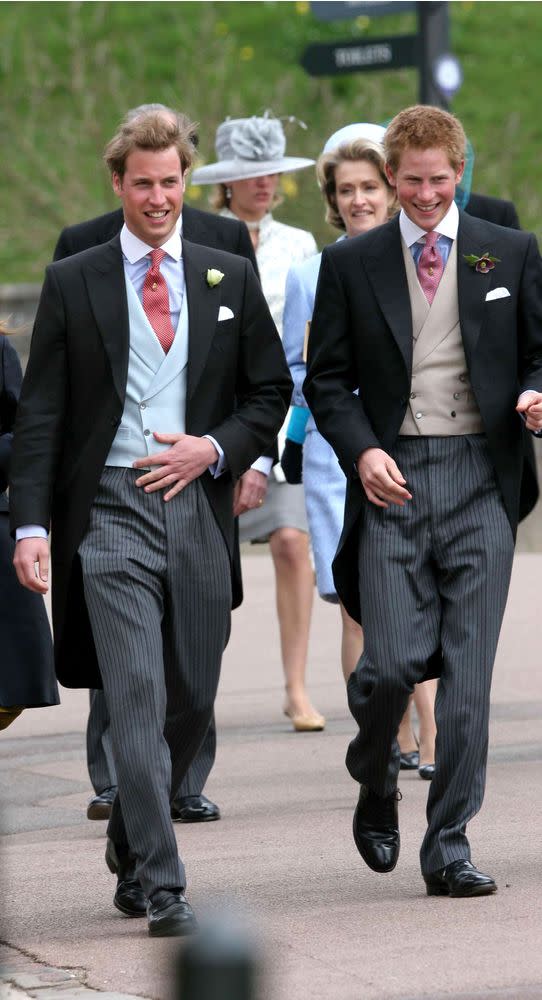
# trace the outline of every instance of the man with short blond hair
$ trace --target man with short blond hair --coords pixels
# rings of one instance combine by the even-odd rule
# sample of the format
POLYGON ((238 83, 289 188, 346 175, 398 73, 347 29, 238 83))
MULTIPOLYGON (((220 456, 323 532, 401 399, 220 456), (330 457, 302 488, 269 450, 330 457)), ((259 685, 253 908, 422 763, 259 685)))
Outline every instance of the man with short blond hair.
MULTIPOLYGON (((87 806, 87 817, 92 820, 104 820, 109 818, 116 791, 117 780, 112 756, 108 714, 103 691, 90 690, 90 711, 87 726, 87 763, 94 794, 87 806)), ((174 795, 171 805, 172 817, 179 822, 207 822, 220 819, 220 807, 204 795, 203 790, 214 763, 216 751, 216 725, 213 717, 199 751, 174 795)), ((236 219, 230 219, 186 205, 184 201, 178 225, 182 236, 191 242, 238 254, 248 259, 258 274, 254 250, 246 224, 236 219)), ((58 260, 100 244, 108 242, 119 233, 124 223, 123 212, 120 208, 96 218, 70 225, 62 230, 55 248, 54 259, 58 260)), ((195 124, 183 113, 159 103, 147 103, 130 109, 123 118, 121 127, 133 124, 137 119, 151 112, 158 112, 162 117, 176 122, 196 149, 198 138, 195 124)), ((236 541, 234 550, 233 595, 232 607, 236 607, 242 602, 242 583, 239 547, 236 541)), ((247 509, 258 504, 261 495, 247 497, 246 493, 237 499, 241 509, 247 509)), ((253 474, 250 469, 242 478, 242 482, 248 481, 253 474)), ((274 457, 276 450, 274 446, 268 453, 274 457)), ((261 468, 263 460, 258 460, 257 467, 261 468)))
POLYGON ((48 589, 48 527, 52 529, 53 620, 58 677, 66 686, 104 686, 119 785, 108 828, 107 864, 118 876, 114 905, 128 916, 147 916, 151 936, 183 935, 195 929, 195 917, 184 895, 186 880, 170 816, 170 796, 180 783, 203 738, 211 718, 223 650, 229 634, 232 592, 233 496, 235 482, 276 435, 289 403, 291 384, 278 335, 251 265, 240 257, 181 241, 177 224, 182 209, 185 175, 193 154, 188 129, 153 112, 121 128, 106 149, 114 190, 122 202, 125 222, 119 237, 47 267, 17 421, 12 468, 12 527, 18 536, 14 561, 21 584, 42 593, 48 589))

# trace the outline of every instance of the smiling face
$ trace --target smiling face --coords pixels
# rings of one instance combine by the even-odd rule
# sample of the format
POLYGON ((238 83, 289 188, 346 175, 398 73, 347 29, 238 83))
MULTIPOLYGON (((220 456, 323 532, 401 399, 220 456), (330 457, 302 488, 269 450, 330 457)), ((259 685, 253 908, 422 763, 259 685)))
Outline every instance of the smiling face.
POLYGON ((136 149, 127 156, 124 175, 112 174, 113 191, 121 198, 127 228, 149 246, 157 248, 162 245, 174 231, 182 209, 185 180, 177 148, 173 146, 159 151, 136 149))
POLYGON ((259 221, 270 211, 279 181, 279 173, 234 181, 227 185, 231 190, 231 198, 229 204, 230 210, 240 219, 244 221, 259 221))
POLYGON ((404 150, 399 161, 397 169, 394 173, 388 163, 386 171, 390 184, 395 187, 399 203, 411 221, 426 231, 431 231, 439 224, 447 213, 454 198, 456 186, 462 178, 464 166, 463 160, 457 170, 452 166, 445 150, 439 147, 424 149, 410 147, 404 150))
POLYGON ((355 236, 387 221, 389 201, 389 191, 376 166, 367 160, 348 161, 344 160, 337 165, 334 175, 335 183, 335 199, 338 211, 343 221, 348 237, 355 236))

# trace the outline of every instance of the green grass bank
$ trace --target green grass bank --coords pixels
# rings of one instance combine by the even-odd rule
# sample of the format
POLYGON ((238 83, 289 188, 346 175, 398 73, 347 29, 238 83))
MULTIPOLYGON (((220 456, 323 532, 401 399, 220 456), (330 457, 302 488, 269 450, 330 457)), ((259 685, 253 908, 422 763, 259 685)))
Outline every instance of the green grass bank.
MULTIPOLYGON (((0 282, 40 281, 61 227, 108 210, 116 205, 100 155, 106 141, 125 109, 152 100, 181 107, 200 123, 200 150, 203 159, 214 159, 213 132, 224 116, 257 113, 268 107, 279 115, 295 115, 307 124, 307 131, 291 125, 287 128, 289 153, 316 157, 329 133, 351 120, 386 120, 402 107, 417 101, 418 83, 415 70, 362 73, 316 80, 307 76, 298 61, 308 42, 358 39, 415 31, 414 15, 325 23, 315 20, 307 2, 154 2, 74 2, 0 3, 0 112, 3 182, 0 186, 0 282)), ((542 140, 540 93, 542 2, 481 2, 450 3, 452 48, 463 66, 464 83, 453 103, 475 148, 474 189, 515 200, 523 226, 542 236, 542 184, 539 165, 542 140)), ((285 199, 276 217, 312 230, 321 246, 334 237, 325 222, 312 170, 285 177, 285 199)), ((207 190, 188 189, 187 201, 206 208, 207 190)))

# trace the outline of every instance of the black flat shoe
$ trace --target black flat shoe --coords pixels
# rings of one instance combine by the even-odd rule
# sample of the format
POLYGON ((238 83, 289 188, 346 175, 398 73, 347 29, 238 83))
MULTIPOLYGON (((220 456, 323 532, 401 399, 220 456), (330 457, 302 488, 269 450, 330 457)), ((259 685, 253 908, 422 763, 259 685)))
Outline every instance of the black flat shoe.
POLYGON ((419 765, 419 750, 409 752, 400 752, 400 770, 416 770, 419 765))
POLYGON ((401 797, 400 791, 396 790, 390 795, 384 798, 376 795, 366 785, 361 785, 359 798, 353 820, 353 835, 356 846, 365 863, 374 871, 384 873, 392 871, 396 866, 399 854, 400 840, 398 821, 398 802, 401 797))
POLYGON ((434 777, 435 769, 435 764, 434 763, 428 764, 419 765, 418 770, 419 777, 424 780, 430 780, 434 777))
POLYGON ((138 879, 119 879, 113 899, 114 906, 127 917, 134 918, 144 917, 147 912, 147 900, 143 889, 138 879))
POLYGON ((171 817, 173 821, 188 823, 216 821, 220 819, 220 811, 218 805, 212 802, 203 795, 196 795, 181 797, 173 801, 171 805, 171 817))
POLYGON ((149 936, 168 937, 184 936, 194 933, 199 928, 193 911, 181 890, 157 890, 152 895, 147 908, 149 936))
POLYGON ((478 871, 471 862, 464 860, 456 860, 437 872, 422 876, 426 884, 427 896, 448 896, 458 898, 481 896, 491 894, 497 891, 497 886, 492 878, 478 871))
POLYGON ((112 873, 117 875, 117 885, 113 899, 114 906, 126 916, 131 918, 144 917, 147 912, 147 899, 140 882, 135 876, 135 861, 126 850, 122 851, 109 837, 106 846, 105 858, 107 866, 112 873))
POLYGON ((110 818, 112 805, 117 793, 117 788, 113 786, 103 790, 102 792, 92 798, 89 802, 87 809, 87 818, 90 820, 105 820, 110 818))

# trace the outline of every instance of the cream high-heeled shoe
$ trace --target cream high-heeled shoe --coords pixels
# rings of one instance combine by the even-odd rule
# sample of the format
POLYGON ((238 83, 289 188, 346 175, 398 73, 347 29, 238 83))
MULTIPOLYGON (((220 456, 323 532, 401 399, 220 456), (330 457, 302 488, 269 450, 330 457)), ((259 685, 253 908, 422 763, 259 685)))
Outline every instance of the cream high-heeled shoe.
POLYGON ((283 713, 289 718, 292 723, 293 729, 297 732, 312 732, 321 731, 325 728, 326 718, 316 711, 305 714, 292 714, 285 708, 283 713))

